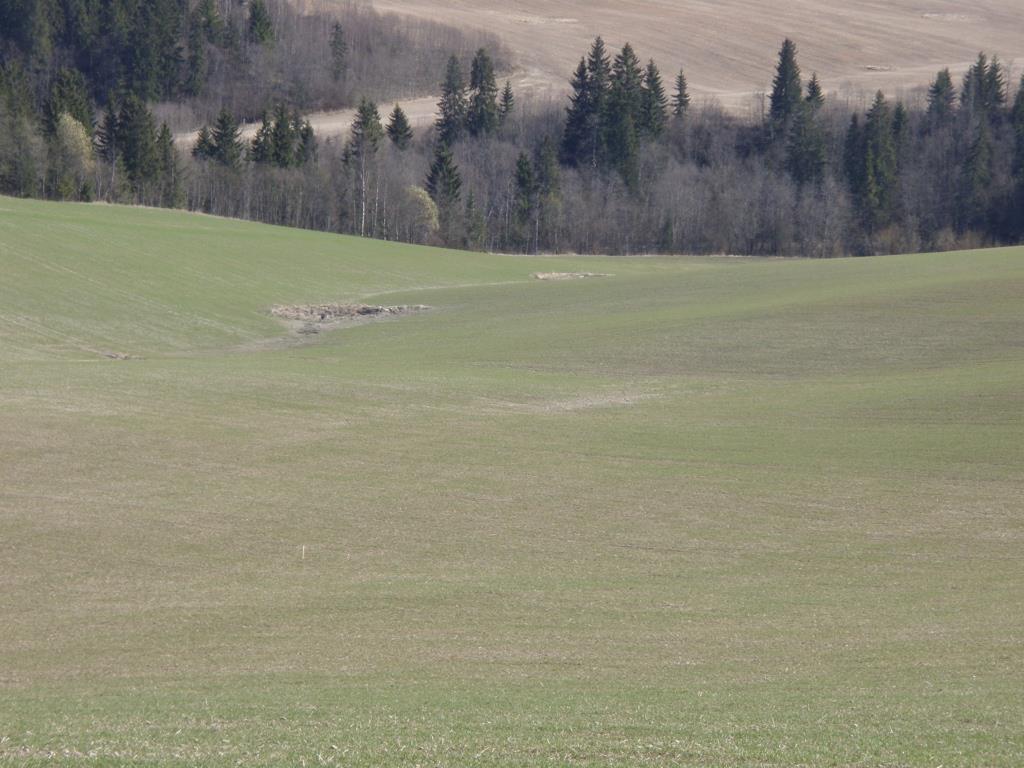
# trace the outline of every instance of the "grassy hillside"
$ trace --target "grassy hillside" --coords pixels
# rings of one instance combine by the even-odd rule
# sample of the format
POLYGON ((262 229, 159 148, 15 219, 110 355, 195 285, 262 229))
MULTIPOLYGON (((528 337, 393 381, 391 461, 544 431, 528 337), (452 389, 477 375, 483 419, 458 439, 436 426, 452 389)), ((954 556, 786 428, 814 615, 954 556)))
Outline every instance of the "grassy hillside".
POLYGON ((1024 622, 1024 249, 816 262, 729 259, 541 259, 457 253, 305 233, 163 211, 0 201, 0 765, 764 765, 1018 766, 1024 759, 1024 675, 1019 659, 1024 622), (331 300, 430 305, 431 312, 321 334, 301 344, 266 313, 271 304, 331 300), (567 283, 532 280, 535 271, 593 271, 615 276, 567 283))

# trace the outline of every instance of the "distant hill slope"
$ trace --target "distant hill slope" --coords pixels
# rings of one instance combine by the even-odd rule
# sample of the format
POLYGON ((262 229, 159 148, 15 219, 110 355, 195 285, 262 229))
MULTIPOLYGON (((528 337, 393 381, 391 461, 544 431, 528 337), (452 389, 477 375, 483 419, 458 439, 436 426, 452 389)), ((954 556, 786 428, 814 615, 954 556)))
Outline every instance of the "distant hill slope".
POLYGON ((642 58, 653 57, 665 73, 685 67, 695 94, 715 95, 732 108, 748 108, 752 91, 769 91, 775 55, 784 36, 797 41, 804 69, 819 71, 827 90, 874 92, 878 87, 891 91, 925 85, 939 67, 958 65, 965 70, 980 49, 998 53, 1007 62, 1024 55, 1020 31, 1024 24, 1024 9, 1018 0, 981 0, 972 4, 947 0, 879 2, 875 0, 722 0, 714 2, 682 2, 678 0, 570 0, 566 2, 474 0, 375 0, 374 7, 495 32, 517 53, 524 72, 523 84, 543 93, 546 85, 561 94, 579 57, 596 34, 603 34, 613 49, 630 40, 642 58))

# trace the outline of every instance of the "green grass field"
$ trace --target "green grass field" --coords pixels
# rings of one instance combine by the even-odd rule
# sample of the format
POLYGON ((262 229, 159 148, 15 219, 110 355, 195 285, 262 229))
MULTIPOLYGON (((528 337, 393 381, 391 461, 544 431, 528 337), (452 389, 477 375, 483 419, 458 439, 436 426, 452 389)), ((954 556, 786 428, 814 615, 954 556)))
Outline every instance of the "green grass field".
POLYGON ((525 258, 424 249, 143 209, 0 200, 0 765, 309 766, 1018 766, 1024 763, 1024 249, 848 260, 525 258), (431 305, 427 313, 334 331, 297 344, 266 311, 272 304, 347 301, 431 305), (564 282, 531 280, 536 271, 593 271, 614 277, 564 282))

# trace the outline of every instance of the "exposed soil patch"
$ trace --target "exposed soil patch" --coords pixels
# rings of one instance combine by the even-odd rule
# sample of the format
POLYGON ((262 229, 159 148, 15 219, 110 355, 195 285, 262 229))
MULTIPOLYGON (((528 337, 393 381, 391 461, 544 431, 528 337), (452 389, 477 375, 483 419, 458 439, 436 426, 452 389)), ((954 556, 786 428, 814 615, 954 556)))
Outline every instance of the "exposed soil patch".
POLYGON ((531 275, 536 279, 548 281, 569 280, 608 277, 613 275, 601 273, 581 272, 542 272, 531 275))
POLYGON ((385 306, 357 304, 319 304, 317 305, 278 305, 271 308, 271 315, 292 325, 297 333, 303 335, 311 335, 345 324, 350 324, 384 318, 401 316, 426 311, 429 307, 422 305, 385 306))
POLYGON ((488 400, 489 410, 497 413, 512 412, 530 414, 562 414, 595 409, 633 406, 652 399, 660 399, 661 395, 653 393, 635 393, 625 392, 614 394, 597 394, 585 395, 564 399, 523 402, 513 402, 488 400))

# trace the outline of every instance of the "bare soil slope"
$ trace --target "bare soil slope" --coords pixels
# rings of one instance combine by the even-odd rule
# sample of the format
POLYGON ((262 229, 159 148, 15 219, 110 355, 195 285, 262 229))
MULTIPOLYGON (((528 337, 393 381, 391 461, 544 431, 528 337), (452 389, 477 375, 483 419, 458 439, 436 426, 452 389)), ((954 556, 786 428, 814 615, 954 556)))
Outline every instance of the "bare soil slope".
POLYGON ((548 84, 560 92, 584 49, 600 33, 614 48, 629 40, 643 58, 654 57, 666 74, 684 66, 695 94, 715 95, 731 108, 750 104, 750 93, 769 89, 775 53, 784 37, 796 39, 805 71, 818 71, 829 89, 851 95, 883 88, 891 92, 921 85, 941 66, 965 67, 982 48, 1009 60, 1024 55, 1024 5, 1018 0, 979 0, 971 3, 951 0, 632 0, 565 0, 555 3, 544 0, 374 0, 377 9, 416 15, 462 26, 482 27, 499 35, 518 56, 525 75, 533 86, 548 84))
MULTIPOLYGON (((734 113, 759 112, 761 102, 757 95, 770 89, 776 53, 783 38, 792 37, 797 43, 804 72, 818 72, 827 90, 857 105, 865 104, 876 89, 905 94, 926 84, 938 69, 948 66, 958 72, 966 69, 980 49, 999 54, 1007 64, 1024 58, 1024 3, 1018 0, 813 0, 564 0, 556 3, 545 0, 373 0, 377 10, 413 15, 464 27, 482 28, 498 35, 515 54, 517 71, 513 81, 518 93, 536 98, 562 98, 574 65, 596 35, 603 34, 612 49, 630 41, 643 59, 654 58, 670 83, 676 70, 685 68, 694 98, 715 98, 734 113)), ((353 109, 311 114, 311 121, 320 136, 342 135, 351 128, 353 109)), ((430 95, 402 103, 413 125, 424 128, 434 120, 437 95, 430 95)), ((179 135, 179 141, 193 141, 193 133, 179 135)), ((247 137, 253 135, 257 126, 247 126, 247 137)), ((385 115, 393 106, 381 105, 385 115)))

